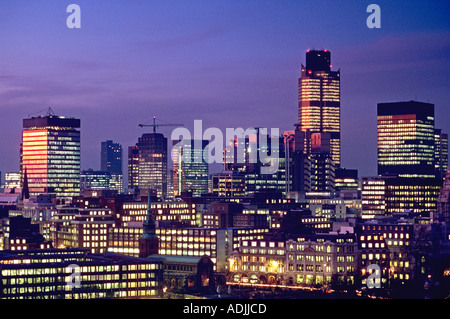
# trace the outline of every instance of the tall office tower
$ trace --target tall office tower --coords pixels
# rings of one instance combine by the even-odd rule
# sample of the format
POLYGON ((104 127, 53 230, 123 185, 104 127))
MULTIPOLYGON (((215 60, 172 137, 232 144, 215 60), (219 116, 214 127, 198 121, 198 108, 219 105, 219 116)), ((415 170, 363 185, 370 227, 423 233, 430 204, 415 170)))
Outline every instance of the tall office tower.
POLYGON ((435 169, 437 178, 443 178, 445 177, 448 165, 448 134, 442 133, 442 129, 435 129, 434 139, 435 143, 435 169))
POLYGON ((287 131, 284 133, 285 149, 285 163, 290 163, 286 167, 286 178, 290 178, 292 182, 286 182, 286 192, 294 192, 305 193, 310 191, 311 186, 311 182, 310 178, 311 174, 311 163, 309 155, 304 153, 305 133, 299 129, 298 124, 294 131, 287 131))
POLYGON ((122 145, 118 143, 114 143, 112 140, 108 140, 101 143, 101 170, 116 174, 122 174, 122 145))
POLYGON ((301 76, 298 82, 298 122, 302 129, 306 134, 305 152, 309 153, 311 147, 310 142, 310 134, 315 133, 329 133, 331 137, 330 142, 332 159, 335 165, 339 167, 341 163, 340 128, 340 70, 336 71, 331 71, 331 56, 329 51, 325 50, 308 50, 306 53, 306 66, 301 65, 301 76))
POLYGON ((112 182, 110 186, 114 189, 121 193, 123 192, 123 185, 122 162, 122 145, 118 143, 114 143, 112 140, 108 140, 101 143, 101 171, 108 172, 110 175, 112 182))
POLYGON ((137 145, 132 146, 128 147, 128 189, 130 190, 134 190, 138 189, 138 185, 139 177, 138 173, 139 167, 139 151, 137 145))
POLYGON ((23 126, 21 150, 21 176, 23 181, 27 173, 28 184, 30 196, 36 196, 40 194, 55 194, 56 198, 61 199, 70 199, 74 196, 78 196, 80 192, 80 130, 80 120, 70 117, 55 116, 50 110, 45 117, 34 117, 23 120, 23 126))
POLYGON ((138 140, 138 142, 135 147, 129 148, 129 177, 131 175, 131 180, 129 180, 129 187, 135 189, 150 189, 156 192, 157 196, 161 198, 167 196, 167 138, 165 138, 163 134, 157 133, 145 133, 138 140))
POLYGON ((312 133, 310 137, 311 150, 310 155, 310 174, 311 192, 335 192, 335 165, 332 159, 331 148, 331 133, 312 133))
POLYGON ((400 177, 422 177, 435 178, 434 121, 434 104, 412 101, 407 102, 385 103, 379 103, 377 113, 377 137, 378 159, 378 175, 397 175, 400 177))
POLYGON ((174 146, 172 149, 173 157, 173 178, 174 196, 179 196, 183 191, 192 192, 192 196, 198 197, 204 194, 208 193, 209 167, 208 161, 203 155, 208 153, 205 149, 210 142, 206 140, 182 140, 180 141, 174 141, 174 146))

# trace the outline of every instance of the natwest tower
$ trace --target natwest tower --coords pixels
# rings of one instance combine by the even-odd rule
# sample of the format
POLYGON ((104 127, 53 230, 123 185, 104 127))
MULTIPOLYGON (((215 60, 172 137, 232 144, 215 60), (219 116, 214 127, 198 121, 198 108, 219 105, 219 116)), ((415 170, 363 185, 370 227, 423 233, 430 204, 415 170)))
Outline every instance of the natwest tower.
POLYGON ((21 167, 22 180, 27 179, 30 196, 36 196, 40 194, 53 194, 59 199, 69 199, 80 194, 80 130, 80 120, 70 117, 55 116, 50 108, 46 116, 33 117, 23 120, 23 126, 21 150, 21 159, 20 163, 21 167))
POLYGON ((309 153, 311 149, 310 139, 311 133, 330 133, 330 150, 333 162, 339 168, 341 161, 340 132, 340 70, 336 71, 331 71, 331 53, 327 50, 308 50, 306 53, 306 67, 302 63, 301 70, 301 76, 298 83, 298 95, 299 105, 298 122, 306 136, 305 151, 309 153))

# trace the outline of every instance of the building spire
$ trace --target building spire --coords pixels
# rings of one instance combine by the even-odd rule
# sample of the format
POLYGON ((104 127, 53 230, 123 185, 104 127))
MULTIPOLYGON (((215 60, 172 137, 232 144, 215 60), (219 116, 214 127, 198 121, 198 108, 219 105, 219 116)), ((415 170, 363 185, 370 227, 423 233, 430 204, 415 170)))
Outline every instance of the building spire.
POLYGON ((148 193, 148 204, 146 220, 143 223, 143 233, 139 240, 139 257, 145 258, 150 255, 158 254, 159 244, 158 238, 156 232, 155 222, 151 207, 151 193, 149 188, 148 193))
POLYGON ((21 198, 22 200, 29 199, 29 189, 28 182, 27 169, 25 166, 24 171, 24 173, 22 187, 21 198))
POLYGON ((151 207, 151 192, 149 188, 148 193, 148 206, 147 210, 146 219, 143 223, 143 233, 142 237, 145 238, 156 238, 155 230, 156 228, 155 222, 151 207))

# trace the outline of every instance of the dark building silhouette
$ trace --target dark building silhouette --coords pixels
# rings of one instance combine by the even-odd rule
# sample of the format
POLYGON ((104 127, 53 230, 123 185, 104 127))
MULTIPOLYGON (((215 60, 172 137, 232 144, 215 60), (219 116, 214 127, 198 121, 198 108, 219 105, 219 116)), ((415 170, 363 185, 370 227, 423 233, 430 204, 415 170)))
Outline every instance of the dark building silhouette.
POLYGON ((20 215, 18 216, 10 217, 6 222, 6 226, 4 231, 7 235, 5 243, 5 249, 10 250, 23 250, 43 248, 48 248, 52 247, 51 242, 46 241, 44 237, 40 232, 40 225, 31 223, 31 219, 20 215))
POLYGON ((104 171, 116 174, 122 174, 122 147, 120 143, 115 143, 110 140, 108 140, 101 143, 101 171, 104 171))

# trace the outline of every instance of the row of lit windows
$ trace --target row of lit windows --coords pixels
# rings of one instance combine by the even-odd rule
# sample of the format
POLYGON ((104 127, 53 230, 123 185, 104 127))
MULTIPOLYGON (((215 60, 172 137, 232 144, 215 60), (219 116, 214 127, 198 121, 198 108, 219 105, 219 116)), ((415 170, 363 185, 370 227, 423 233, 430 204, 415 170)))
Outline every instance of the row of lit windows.
POLYGON ((190 242, 216 242, 216 238, 214 237, 204 237, 180 236, 159 236, 160 240, 163 241, 171 241, 190 242))
POLYGON ((284 250, 272 249, 253 249, 243 248, 242 251, 243 254, 247 254, 249 253, 253 255, 257 254, 266 255, 284 255, 285 253, 285 251, 284 250))
POLYGON ((170 235, 198 235, 203 236, 203 235, 207 236, 212 235, 210 236, 215 236, 217 231, 213 230, 195 229, 158 229, 156 230, 157 234, 165 235, 163 234, 170 235))

